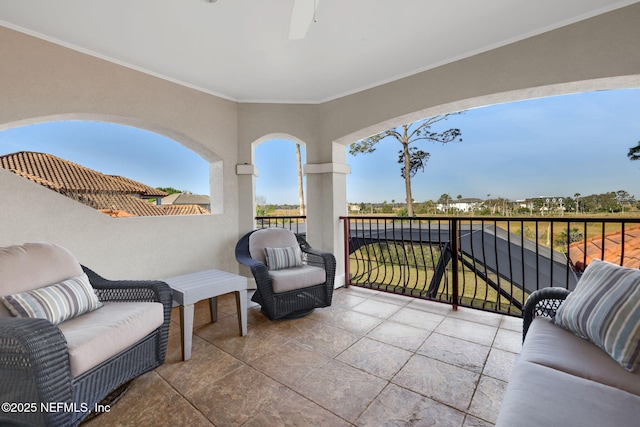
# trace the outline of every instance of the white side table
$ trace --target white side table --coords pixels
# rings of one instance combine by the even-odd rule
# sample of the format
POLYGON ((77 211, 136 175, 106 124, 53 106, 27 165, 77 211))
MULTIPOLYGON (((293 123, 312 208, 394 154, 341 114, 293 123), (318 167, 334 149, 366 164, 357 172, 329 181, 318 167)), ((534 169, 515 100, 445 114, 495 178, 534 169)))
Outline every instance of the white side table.
POLYGON ((247 332, 247 277, 217 270, 206 270, 163 279, 173 290, 173 306, 180 306, 182 350, 183 361, 189 360, 191 356, 194 312, 194 304, 205 299, 209 299, 212 323, 217 321, 217 296, 232 292, 235 292, 240 335, 245 336, 247 332))

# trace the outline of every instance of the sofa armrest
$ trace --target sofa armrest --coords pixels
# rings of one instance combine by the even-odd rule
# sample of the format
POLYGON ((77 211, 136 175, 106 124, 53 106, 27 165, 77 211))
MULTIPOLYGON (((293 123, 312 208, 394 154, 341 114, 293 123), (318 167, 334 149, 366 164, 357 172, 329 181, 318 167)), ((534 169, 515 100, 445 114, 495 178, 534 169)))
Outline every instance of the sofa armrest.
POLYGON ((66 340, 59 328, 46 319, 30 318, 2 317, 0 321, 0 393, 2 402, 38 404, 34 413, 0 413, 0 424, 4 425, 2 421, 25 422, 32 425, 55 423, 57 419, 62 425, 65 414, 49 414, 40 412, 40 403, 72 401, 72 389, 69 357, 66 340))
POLYGON ((568 289, 554 287, 550 287, 535 291, 528 297, 523 308, 523 342, 533 319, 537 316, 541 316, 554 318, 557 310, 565 299, 571 293, 568 289))
POLYGON ((161 281, 141 280, 108 280, 86 267, 82 266, 83 270, 87 275, 92 286, 95 290, 100 301, 125 302, 158 302, 166 304, 171 308, 172 300, 172 292, 169 286, 165 283, 161 281))
POLYGON ((167 283, 161 281, 145 280, 120 280, 118 281, 105 279, 90 269, 82 265, 82 267, 95 291, 100 301, 121 302, 157 302, 162 303, 163 307, 164 322, 158 331, 160 338, 158 342, 157 354, 161 364, 164 363, 168 339, 168 335, 173 299, 173 294, 171 289, 167 283))

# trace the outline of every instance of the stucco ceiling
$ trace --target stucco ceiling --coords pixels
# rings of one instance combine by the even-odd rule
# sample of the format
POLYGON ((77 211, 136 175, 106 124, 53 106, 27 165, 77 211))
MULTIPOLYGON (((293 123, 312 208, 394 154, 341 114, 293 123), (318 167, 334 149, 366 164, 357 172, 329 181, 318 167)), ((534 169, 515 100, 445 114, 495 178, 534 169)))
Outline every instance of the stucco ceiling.
POLYGON ((232 100, 254 102, 318 103, 369 88, 625 6, 638 1, 584 0, 320 0, 315 20, 304 39, 294 41, 287 39, 293 0, 167 0, 0 0, 0 25, 14 29, 160 77, 232 100))

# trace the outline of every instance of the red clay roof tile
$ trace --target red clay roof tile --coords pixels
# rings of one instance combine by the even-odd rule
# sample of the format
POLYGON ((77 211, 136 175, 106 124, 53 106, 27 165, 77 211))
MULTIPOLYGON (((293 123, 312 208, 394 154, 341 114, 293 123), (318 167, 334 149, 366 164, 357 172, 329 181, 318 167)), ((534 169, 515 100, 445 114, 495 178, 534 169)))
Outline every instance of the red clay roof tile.
POLYGON ((574 265, 578 263, 583 263, 586 259, 586 266, 595 258, 633 268, 640 268, 640 227, 631 227, 624 230, 624 237, 621 231, 609 233, 602 236, 590 238, 572 243, 569 247, 569 255, 574 265))
POLYGON ((166 197, 168 193, 124 177, 106 175, 88 168, 46 153, 26 152, 17 152, 0 156, 0 167, 10 170, 16 174, 112 216, 153 216, 199 214, 210 213, 201 207, 181 207, 182 209, 169 209, 144 201, 139 197, 166 197))

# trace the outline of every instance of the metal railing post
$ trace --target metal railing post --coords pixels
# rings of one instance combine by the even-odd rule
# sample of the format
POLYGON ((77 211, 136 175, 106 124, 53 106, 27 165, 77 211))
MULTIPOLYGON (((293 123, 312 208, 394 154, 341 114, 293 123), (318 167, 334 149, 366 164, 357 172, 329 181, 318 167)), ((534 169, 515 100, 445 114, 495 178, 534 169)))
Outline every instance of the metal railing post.
POLYGON ((344 242, 343 246, 344 250, 344 261, 345 283, 345 288, 347 288, 351 285, 350 278, 350 255, 349 251, 350 233, 350 222, 349 217, 339 217, 343 220, 343 224, 344 232, 343 234, 344 238, 344 242))
POLYGON ((455 312, 458 309, 459 293, 459 283, 458 270, 459 266, 458 259, 458 221, 455 219, 450 219, 450 234, 451 232, 450 241, 451 258, 452 276, 452 307, 455 312))

